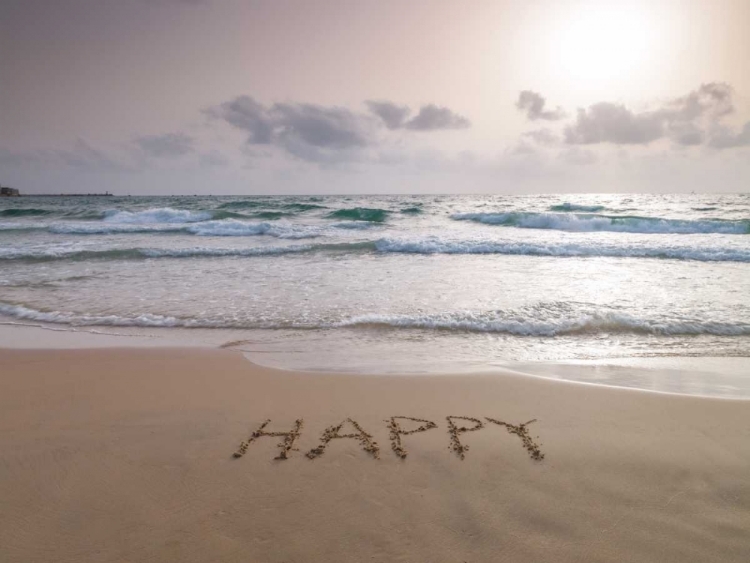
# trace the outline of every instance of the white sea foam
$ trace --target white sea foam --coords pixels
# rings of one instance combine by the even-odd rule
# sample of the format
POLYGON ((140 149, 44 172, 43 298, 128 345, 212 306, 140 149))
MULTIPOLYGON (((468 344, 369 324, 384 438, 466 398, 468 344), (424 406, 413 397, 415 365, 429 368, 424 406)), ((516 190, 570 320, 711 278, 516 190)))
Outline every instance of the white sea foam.
POLYGON ((744 220, 725 221, 721 220, 683 220, 625 216, 621 217, 585 214, 545 213, 531 213, 509 212, 507 213, 461 213, 451 215, 452 220, 470 221, 492 225, 533 229, 545 229, 578 232, 590 232, 601 231, 631 233, 670 234, 690 234, 707 233, 730 234, 750 234, 750 221, 744 220))
POLYGON ((208 221, 192 225, 185 229, 190 233, 201 236, 250 236, 265 235, 283 239, 295 239, 312 238, 321 236, 322 232, 320 228, 313 226, 301 225, 286 223, 275 223, 263 222, 259 223, 242 221, 231 219, 208 221))
POLYGON ((528 337, 546 337, 564 335, 605 333, 630 333, 675 336, 701 335, 732 336, 750 335, 750 323, 699 319, 677 316, 648 318, 606 308, 558 306, 543 304, 518 310, 475 312, 449 312, 426 315, 401 315, 369 314, 336 321, 317 321, 309 319, 302 321, 286 320, 242 321, 232 318, 199 318, 170 316, 148 313, 121 315, 38 310, 25 305, 0 302, 0 314, 17 319, 76 326, 111 326, 209 328, 264 328, 309 329, 387 327, 398 329, 418 329, 509 334, 528 337))
POLYGON ((169 208, 154 208, 141 211, 125 211, 113 209, 105 212, 103 220, 108 223, 131 224, 174 223, 190 223, 210 220, 213 215, 209 212, 184 210, 169 208))
POLYGON ((447 313, 417 316, 372 314, 359 316, 337 323, 338 327, 380 326, 476 332, 505 333, 520 336, 550 336, 585 333, 610 333, 625 332, 666 335, 693 335, 708 334, 720 336, 733 336, 750 335, 750 323, 710 321, 690 318, 640 318, 627 313, 606 310, 574 311, 563 312, 546 310, 546 308, 530 308, 523 311, 512 311, 447 313))
POLYGON ((300 253, 312 250, 314 247, 310 245, 296 245, 292 246, 270 246, 243 248, 226 248, 204 247, 176 248, 167 249, 159 248, 152 248, 136 249, 140 255, 151 258, 212 257, 230 257, 235 256, 239 257, 266 256, 300 253))
POLYGON ((276 246, 265 246, 238 248, 196 247, 174 248, 148 248, 86 247, 65 245, 60 247, 52 246, 43 246, 20 248, 0 248, 0 260, 51 260, 72 259, 83 260, 92 259, 96 260, 107 259, 116 260, 146 258, 222 257, 240 257, 267 256, 305 252, 315 249, 310 245, 276 246))
POLYGON ((0 231, 29 230, 37 230, 45 227, 40 225, 37 223, 32 223, 10 222, 0 222, 0 231))
POLYGON ((182 230, 184 226, 177 224, 148 224, 116 223, 112 224, 104 222, 98 223, 56 223, 49 226, 47 230, 52 233, 57 234, 96 235, 119 234, 148 233, 153 233, 176 232, 182 230))
POLYGON ((750 249, 734 246, 699 246, 649 245, 636 242, 615 243, 600 241, 574 242, 507 241, 493 240, 448 240, 436 237, 412 240, 380 239, 374 244, 379 252, 390 252, 424 254, 493 254, 565 257, 610 257, 661 258, 683 260, 711 261, 750 262, 750 249))
POLYGON ((373 228, 377 228, 378 225, 373 223, 367 222, 359 222, 351 221, 349 222, 342 222, 334 223, 330 226, 337 229, 356 230, 368 230, 373 228))

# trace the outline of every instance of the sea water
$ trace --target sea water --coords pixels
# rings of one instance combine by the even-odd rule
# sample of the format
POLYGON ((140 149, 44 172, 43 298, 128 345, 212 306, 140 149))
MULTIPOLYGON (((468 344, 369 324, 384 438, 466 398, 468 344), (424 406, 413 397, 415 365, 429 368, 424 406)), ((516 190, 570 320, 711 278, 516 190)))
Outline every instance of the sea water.
POLYGON ((247 351, 257 361, 283 367, 353 371, 462 371, 523 362, 600 361, 660 357, 683 358, 745 358, 750 356, 750 194, 716 195, 606 195, 446 196, 39 197, 0 198, 0 321, 102 332, 105 326, 120 333, 175 337, 191 344, 223 345, 247 351))

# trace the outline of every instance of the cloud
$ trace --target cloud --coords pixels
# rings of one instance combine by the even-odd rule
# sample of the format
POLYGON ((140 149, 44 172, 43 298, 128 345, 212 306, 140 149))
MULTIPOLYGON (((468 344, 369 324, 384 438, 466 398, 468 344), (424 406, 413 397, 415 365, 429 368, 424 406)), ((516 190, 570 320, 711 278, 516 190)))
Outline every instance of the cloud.
POLYGON ((734 111, 732 87, 725 83, 708 83, 702 85, 696 90, 683 97, 679 97, 666 103, 661 111, 670 121, 690 121, 705 115, 709 115, 716 119, 731 113, 734 111))
POLYGON ((118 171, 125 170, 127 167, 118 162, 103 152, 91 146, 88 142, 79 138, 74 144, 72 150, 63 150, 41 151, 39 154, 43 160, 51 161, 55 161, 66 166, 90 170, 111 171, 118 171))
POLYGON ((417 115, 407 121, 407 117, 411 114, 411 109, 407 106, 403 106, 387 101, 370 101, 365 102, 371 112, 380 118, 387 128, 392 130, 401 129, 407 129, 415 131, 431 131, 453 129, 463 129, 471 126, 470 120, 454 112, 448 108, 430 104, 422 106, 417 115))
POLYGON ((383 129, 408 129, 420 131, 432 131, 440 129, 458 129, 471 126, 469 120, 444 107, 439 107, 433 104, 423 106, 414 118, 406 121, 410 111, 407 106, 400 106, 388 101, 365 101, 370 113, 356 112, 343 107, 289 102, 265 106, 249 96, 240 96, 232 100, 207 109, 205 113, 212 118, 222 120, 247 134, 247 143, 255 145, 273 145, 300 159, 328 164, 363 159, 363 152, 380 144, 382 140, 378 133, 383 129))
POLYGON ((273 125, 265 107, 249 96, 244 95, 205 111, 211 117, 222 119, 231 125, 246 132, 248 136, 247 142, 251 144, 270 144, 272 139, 273 125))
POLYGON ((715 129, 722 118, 734 111, 733 90, 727 83, 707 83, 684 96, 668 100, 653 110, 638 112, 632 110, 621 104, 602 102, 592 105, 587 109, 578 109, 575 123, 566 127, 564 132, 566 143, 575 145, 584 144, 609 143, 620 145, 645 145, 663 138, 668 138, 678 145, 690 146, 703 144, 707 137, 706 129, 715 129))
POLYGON ((556 121, 566 117, 564 110, 559 106, 554 110, 544 110, 547 101, 538 93, 528 90, 520 92, 516 105, 520 111, 525 112, 528 119, 533 121, 538 120, 556 121))
POLYGON ((422 131, 431 131, 443 129, 463 129, 471 126, 471 122, 465 117, 457 114, 445 107, 440 107, 433 104, 429 104, 421 107, 419 113, 413 118, 405 123, 404 127, 411 130, 422 131))
POLYGON ((70 149, 43 149, 20 152, 13 152, 6 150, 0 150, 0 164, 10 167, 20 167, 41 168, 46 167, 59 168, 64 167, 77 169, 83 171, 114 172, 131 170, 132 168, 122 163, 100 150, 93 147, 86 141, 79 138, 70 149))
POLYGON ((339 107, 326 107, 309 104, 293 104, 285 103, 274 105, 271 110, 272 122, 278 129, 278 135, 284 143, 291 141, 316 147, 334 149, 346 149, 355 147, 364 147, 372 143, 372 125, 368 117, 356 114, 347 109, 339 107))
POLYGON ((142 136, 135 139, 136 144, 146 153, 151 156, 159 158, 172 158, 182 156, 190 153, 194 151, 194 139, 191 137, 182 133, 167 133, 169 134, 142 136))
POLYGON ((733 133, 725 128, 721 128, 710 140, 708 144, 713 148, 722 149, 747 146, 750 146, 750 122, 749 120, 737 134, 733 133))
POLYGON ((628 109, 624 105, 605 102, 600 102, 586 109, 578 109, 576 124, 565 128, 565 141, 570 144, 591 144, 607 142, 617 144, 645 144, 660 138, 664 135, 664 119, 660 114, 653 112, 635 113, 628 109))
POLYGON ((388 129, 397 129, 402 128, 407 118, 411 111, 408 106, 403 106, 387 101, 379 101, 369 100, 365 102, 371 112, 380 118, 388 129))

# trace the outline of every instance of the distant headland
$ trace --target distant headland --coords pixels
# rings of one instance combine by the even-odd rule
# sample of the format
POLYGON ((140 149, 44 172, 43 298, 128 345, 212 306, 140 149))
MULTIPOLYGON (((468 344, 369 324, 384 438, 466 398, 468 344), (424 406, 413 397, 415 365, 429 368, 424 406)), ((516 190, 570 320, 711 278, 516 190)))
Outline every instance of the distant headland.
POLYGON ((8 187, 6 187, 0 186, 0 196, 3 197, 15 197, 20 196, 20 194, 19 190, 8 187))

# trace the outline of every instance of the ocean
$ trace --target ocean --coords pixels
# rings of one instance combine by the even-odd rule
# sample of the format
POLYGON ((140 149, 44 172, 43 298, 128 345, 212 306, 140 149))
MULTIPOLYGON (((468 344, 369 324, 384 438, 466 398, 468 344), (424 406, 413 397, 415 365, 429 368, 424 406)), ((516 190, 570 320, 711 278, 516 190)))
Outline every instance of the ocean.
POLYGON ((750 194, 712 195, 605 195, 459 196, 320 196, 28 197, 0 199, 0 322, 58 329, 177 338, 186 342, 238 348, 262 362, 283 367, 348 371, 462 371, 529 362, 605 361, 644 358, 747 358, 750 354, 750 194))

